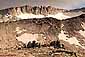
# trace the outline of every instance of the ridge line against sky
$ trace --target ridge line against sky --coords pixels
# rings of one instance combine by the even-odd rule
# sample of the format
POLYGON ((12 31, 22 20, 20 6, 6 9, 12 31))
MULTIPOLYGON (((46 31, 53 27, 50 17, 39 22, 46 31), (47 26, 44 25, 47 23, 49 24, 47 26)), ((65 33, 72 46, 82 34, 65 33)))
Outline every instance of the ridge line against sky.
POLYGON ((0 0, 0 9, 2 9, 12 7, 23 5, 27 5, 25 4, 29 5, 36 6, 44 5, 42 6, 48 6, 48 5, 61 8, 70 9, 78 8, 85 7, 85 0, 0 0))

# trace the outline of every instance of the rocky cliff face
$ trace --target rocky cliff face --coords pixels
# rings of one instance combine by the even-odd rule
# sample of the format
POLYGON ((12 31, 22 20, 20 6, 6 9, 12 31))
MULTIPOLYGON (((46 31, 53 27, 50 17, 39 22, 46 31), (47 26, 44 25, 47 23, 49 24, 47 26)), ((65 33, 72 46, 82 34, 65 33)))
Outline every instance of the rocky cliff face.
MULTIPOLYGON (((24 44, 28 45, 27 44, 30 40, 31 42, 34 41, 34 40, 42 45, 48 45, 53 41, 59 40, 60 42, 64 44, 64 48, 65 48, 63 52, 62 50, 57 52, 60 52, 61 53, 63 57, 64 57, 66 56, 63 56, 67 54, 69 50, 73 52, 76 52, 71 54, 75 54, 70 57, 77 57, 75 56, 79 57, 77 56, 81 57, 85 57, 85 14, 82 14, 78 16, 70 18, 60 20, 56 18, 49 17, 39 18, 33 18, 25 19, 21 19, 17 20, 19 19, 13 16, 19 15, 23 13, 28 13, 26 12, 31 13, 36 15, 40 14, 44 15, 51 14, 56 14, 58 10, 59 11, 62 12, 66 10, 60 9, 56 9, 49 6, 47 7, 35 7, 25 6, 21 7, 17 7, 8 9, 6 9, 0 12, 3 12, 3 15, 7 13, 7 14, 11 14, 9 15, 10 17, 7 16, 5 17, 2 16, 0 20, 5 20, 3 21, 4 22, 0 21, 0 47, 1 51, 3 49, 7 49, 5 50, 12 49, 21 48, 25 45, 24 44), (76 56, 75 53, 78 53, 76 56), (67 50, 66 52, 65 50, 67 50)), ((60 56, 59 54, 58 56, 60 56)), ((68 56, 70 56, 69 54, 68 56)))
POLYGON ((39 14, 45 15, 50 14, 56 14, 58 12, 62 12, 66 10, 62 9, 56 8, 50 6, 44 7, 46 6, 39 6, 41 7, 36 6, 32 7, 32 6, 25 5, 27 6, 15 7, 2 10, 5 11, 4 15, 5 14, 10 14, 11 16, 13 13, 16 17, 16 15, 22 13, 26 13, 39 14), (8 12, 6 12, 6 11, 7 11, 8 12), (15 13, 16 13, 17 14, 15 14, 15 13), (12 13, 12 14, 11 14, 11 13, 12 13))
POLYGON ((41 7, 37 6, 35 6, 33 7, 28 5, 24 5, 26 6, 14 7, 6 9, 0 10, 0 16, 1 20, 0 18, 1 21, 0 22, 5 22, 9 20, 16 21, 14 20, 25 19, 37 18, 41 18, 50 17, 55 18, 61 20, 70 18, 78 16, 82 14, 85 14, 84 9, 84 8, 79 9, 75 9, 71 10, 61 9, 49 6, 45 7, 47 6, 39 6, 41 7))

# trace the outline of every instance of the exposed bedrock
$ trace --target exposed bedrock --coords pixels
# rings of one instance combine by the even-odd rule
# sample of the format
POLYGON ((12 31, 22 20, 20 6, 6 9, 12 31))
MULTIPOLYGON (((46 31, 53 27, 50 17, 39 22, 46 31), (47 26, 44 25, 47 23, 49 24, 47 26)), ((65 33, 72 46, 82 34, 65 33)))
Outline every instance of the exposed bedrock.
POLYGON ((44 18, 42 19, 32 19, 22 20, 14 22, 12 22, 0 23, 0 36, 1 42, 0 40, 1 44, 0 42, 0 48, 4 48, 2 47, 6 48, 10 48, 16 46, 17 42, 18 41, 16 40, 21 41, 26 44, 30 41, 36 40, 34 41, 41 43, 43 45, 44 44, 48 44, 52 41, 56 40, 59 38, 57 36, 60 31, 60 21, 56 20, 58 19, 48 18, 44 18))
POLYGON ((47 44, 47 45, 51 43, 53 41, 59 40, 63 43, 64 43, 66 49, 69 49, 73 51, 77 51, 78 53, 78 51, 82 52, 82 50, 85 50, 85 15, 80 15, 80 16, 64 20, 61 21, 54 18, 39 18, 29 19, 14 21, 0 23, 0 48, 3 49, 15 48, 19 47, 23 47, 25 43, 27 45, 30 40, 30 42, 34 41, 34 40, 42 45, 47 44))
POLYGON ((47 6, 39 6, 41 7, 37 6, 34 6, 34 7, 27 5, 18 7, 13 7, 6 9, 0 10, 0 14, 4 15, 9 14, 13 16, 20 15, 21 13, 25 14, 23 13, 27 13, 31 14, 29 13, 37 15, 41 14, 42 15, 55 14, 59 12, 63 12, 67 10, 56 8, 49 6, 45 7, 47 6))

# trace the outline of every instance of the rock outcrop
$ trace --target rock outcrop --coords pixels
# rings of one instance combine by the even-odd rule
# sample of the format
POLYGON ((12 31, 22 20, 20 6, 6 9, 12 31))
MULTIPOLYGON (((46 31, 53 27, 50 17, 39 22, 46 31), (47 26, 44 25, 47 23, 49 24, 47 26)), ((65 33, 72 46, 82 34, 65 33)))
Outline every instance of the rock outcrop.
POLYGON ((26 6, 16 7, 11 8, 10 10, 10 8, 3 10, 6 11, 7 9, 7 13, 3 13, 6 14, 9 12, 13 14, 9 14, 13 16, 14 16, 18 14, 21 14, 21 12, 24 13, 28 13, 37 14, 35 15, 40 14, 44 15, 51 14, 56 14, 58 12, 63 12, 65 10, 63 9, 59 9, 49 6, 48 7, 42 6, 40 7, 36 6, 32 7, 27 5, 26 6), (16 13, 16 11, 17 11, 17 12, 16 13))
MULTIPOLYGON (((63 12, 66 10, 61 9, 57 9, 50 6, 46 7, 44 6, 43 8, 42 6, 40 7, 23 6, 21 7, 15 7, 7 9, 1 11, 2 15, 2 17, 0 19, 1 20, 0 23, 0 48, 1 50, 5 49, 3 50, 14 49, 20 49, 26 47, 24 46, 28 44, 28 42, 36 41, 36 42, 41 44, 42 45, 49 45, 52 41, 56 41, 59 40, 61 44, 62 43, 63 43, 65 48, 64 51, 59 51, 57 52, 62 52, 66 55, 68 53, 68 50, 71 50, 72 52, 76 52, 71 54, 75 54, 71 56, 75 57, 78 55, 74 55, 78 53, 82 55, 80 57, 84 56, 85 57, 85 14, 82 14, 78 16, 62 20, 58 20, 57 18, 48 17, 40 18, 34 18, 24 19, 20 19, 16 18, 16 16, 22 14, 26 13, 38 15, 40 14, 44 15, 51 14, 55 14, 59 12, 63 12), (4 16, 6 13, 7 15, 4 18, 4 16), (11 18, 9 17, 14 16, 11 18), (65 51, 66 49, 67 51, 65 51)), ((68 54, 67 56, 69 56, 68 54)))
POLYGON ((82 50, 85 50, 84 47, 85 49, 85 41, 84 37, 85 38, 84 34, 85 34, 84 32, 85 28, 84 29, 85 23, 84 25, 85 21, 84 23, 85 19, 85 15, 84 14, 73 18, 72 18, 65 20, 58 20, 54 18, 43 18, 39 19, 33 18, 35 19, 20 20, 15 22, 15 21, 6 22, 4 23, 0 23, 0 33, 1 31, 0 37, 1 41, 0 39, 0 48, 3 49, 20 49, 24 47, 25 46, 24 44, 28 45, 26 44, 30 41, 34 41, 34 40, 42 45, 47 44, 47 45, 51 43, 53 41, 58 40, 62 43, 64 44, 66 50, 70 50, 74 52, 76 52, 82 54, 82 53, 85 54, 85 52, 82 50))

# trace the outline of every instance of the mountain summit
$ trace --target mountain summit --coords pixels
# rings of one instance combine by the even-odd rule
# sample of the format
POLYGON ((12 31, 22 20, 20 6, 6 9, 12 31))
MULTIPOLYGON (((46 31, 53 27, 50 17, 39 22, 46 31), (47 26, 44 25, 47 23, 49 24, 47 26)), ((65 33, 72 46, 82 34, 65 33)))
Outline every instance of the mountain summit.
MULTIPOLYGON (((67 11, 64 9, 55 8, 50 6, 45 7, 45 6, 40 6, 39 8, 38 6, 34 6, 33 8, 32 6, 27 6, 27 5, 26 6, 21 6, 21 7, 13 7, 13 8, 4 9, 0 11, 2 15, 5 15, 9 17, 10 16, 10 17, 13 17, 15 16, 22 19, 27 19, 27 18, 36 18, 37 17, 38 18, 39 17, 39 18, 42 18, 42 17, 48 17, 49 16, 49 17, 53 17, 54 16, 56 17, 57 14, 59 15, 58 13, 62 13, 62 14, 59 14, 62 15, 63 13, 62 12, 67 11), (33 17, 30 16, 33 16, 33 17), (39 16, 37 17, 37 16, 39 16)), ((57 17, 59 19, 59 18, 57 17)))

